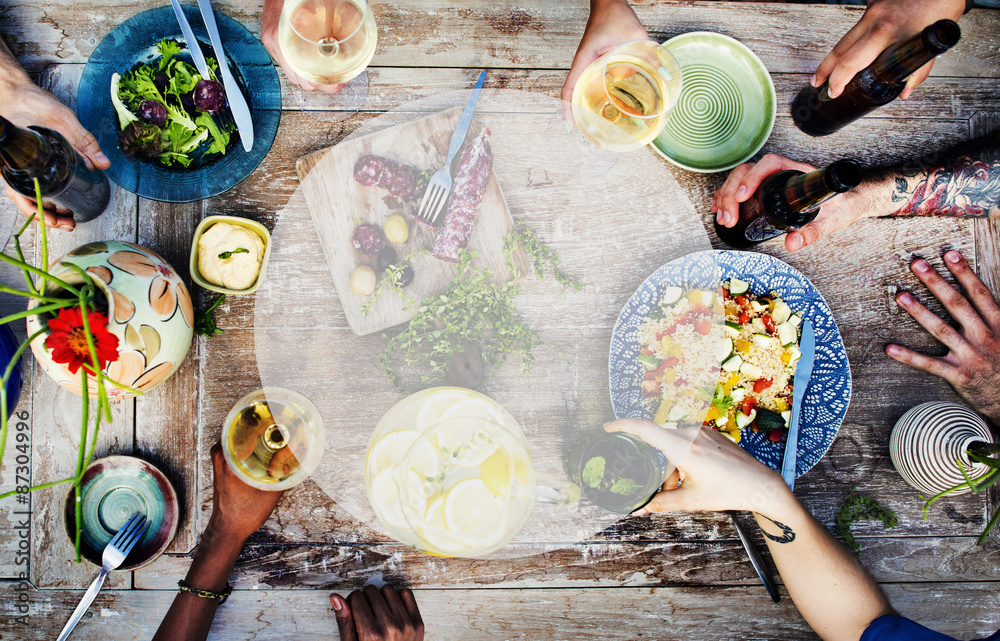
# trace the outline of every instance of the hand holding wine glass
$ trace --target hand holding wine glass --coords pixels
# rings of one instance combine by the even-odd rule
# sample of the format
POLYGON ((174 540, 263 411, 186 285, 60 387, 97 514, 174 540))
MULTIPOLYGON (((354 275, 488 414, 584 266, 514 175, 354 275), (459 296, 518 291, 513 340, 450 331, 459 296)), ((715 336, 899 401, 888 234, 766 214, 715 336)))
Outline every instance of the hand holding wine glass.
POLYGON ((320 85, 314 84, 300 76, 284 57, 278 42, 278 30, 280 18, 285 2, 281 0, 264 0, 261 24, 261 40, 265 47, 281 68, 290 82, 308 91, 316 90, 328 93, 335 93, 343 87, 343 83, 328 85, 320 85))

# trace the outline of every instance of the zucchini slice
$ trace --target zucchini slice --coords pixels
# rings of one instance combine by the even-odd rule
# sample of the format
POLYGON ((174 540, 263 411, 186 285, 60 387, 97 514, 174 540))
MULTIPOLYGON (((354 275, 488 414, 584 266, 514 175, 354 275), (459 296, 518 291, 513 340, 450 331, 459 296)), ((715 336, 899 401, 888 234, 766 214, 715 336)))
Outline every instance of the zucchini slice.
POLYGON ((733 352, 733 339, 728 337, 727 337, 718 343, 715 356, 720 363, 726 361, 733 352))
POLYGON ((739 371, 743 364, 743 360, 738 354, 734 354, 734 355, 722 363, 721 368, 725 371, 730 372, 734 372, 739 371))
POLYGON ((789 322, 785 322, 777 326, 776 330, 777 330, 778 339, 784 348, 796 344, 798 336, 796 327, 789 322))
POLYGON ((759 347, 767 349, 771 348, 777 344, 777 342, 775 338, 766 334, 757 333, 752 336, 752 342, 759 347))
POLYGON ((748 291, 749 287, 749 283, 734 277, 731 278, 729 283, 730 287, 730 293, 734 295, 740 295, 744 294, 748 291))
POLYGON ((740 374, 751 380, 759 380, 763 374, 761 368, 748 362, 744 362, 740 365, 739 370, 740 374))
POLYGON ((680 287, 672 286, 668 286, 664 290, 660 305, 670 305, 675 303, 683 296, 683 291, 680 287))
POLYGON ((741 412, 737 412, 735 416, 736 423, 738 428, 742 430, 750 424, 755 419, 757 412, 756 410, 752 410, 749 416, 741 412))

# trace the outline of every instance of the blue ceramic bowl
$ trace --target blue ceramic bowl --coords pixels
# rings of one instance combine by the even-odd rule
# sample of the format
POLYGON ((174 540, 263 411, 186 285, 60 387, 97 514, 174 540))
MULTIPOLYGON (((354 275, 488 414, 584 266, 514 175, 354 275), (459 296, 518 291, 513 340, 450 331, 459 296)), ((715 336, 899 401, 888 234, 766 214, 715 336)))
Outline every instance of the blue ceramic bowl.
MULTIPOLYGON (((155 44, 164 39, 173 39, 186 46, 172 8, 165 6, 140 13, 121 24, 105 37, 92 54, 84 70, 78 91, 78 109, 80 122, 94 134, 112 165, 106 172, 110 179, 123 188, 145 198, 169 202, 187 202, 204 199, 226 191, 242 181, 254 171, 271 148, 280 121, 281 99, 280 83, 271 59, 261 42, 239 23, 224 15, 216 13, 217 23, 231 68, 249 104, 254 127, 254 144, 250 152, 246 152, 236 136, 226 154, 197 168, 186 169, 168 169, 144 160, 126 157, 120 148, 118 120, 110 95, 111 78, 114 73, 125 73, 140 63, 151 62, 159 57, 155 44)), ((183 6, 184 11, 206 56, 216 57, 197 7, 183 6)), ((186 49, 177 58, 191 62, 186 49)))
MULTIPOLYGON (((1 325, 0 330, 0 371, 4 370, 19 347, 19 343, 9 325, 1 325)), ((19 359, 13 370, 6 387, 8 417, 13 413, 18 403, 23 384, 21 359, 19 359)))
MULTIPOLYGON (((691 284, 704 287, 704 274, 718 274, 723 281, 735 277, 747 281, 753 294, 764 294, 774 291, 795 311, 799 311, 813 324, 816 341, 815 365, 803 400, 796 466, 796 477, 801 476, 821 459, 834 440, 848 408, 851 392, 851 375, 845 347, 829 306, 809 280, 800 272, 777 258, 762 253, 723 250, 696 253, 668 263, 652 274, 627 301, 615 325, 610 348, 609 379, 612 403, 616 417, 652 419, 642 402, 641 367, 638 362, 639 344, 636 332, 662 297, 664 288, 671 285, 681 286, 691 284)), ((784 451, 783 443, 768 442, 763 433, 744 431, 739 445, 765 464, 779 471, 784 451)))

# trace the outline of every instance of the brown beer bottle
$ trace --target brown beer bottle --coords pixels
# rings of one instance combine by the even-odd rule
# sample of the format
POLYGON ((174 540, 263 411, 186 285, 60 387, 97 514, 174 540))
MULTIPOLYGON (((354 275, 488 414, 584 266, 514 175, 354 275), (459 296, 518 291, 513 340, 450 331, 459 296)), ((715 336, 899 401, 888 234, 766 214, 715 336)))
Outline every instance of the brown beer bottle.
POLYGON ((820 205, 837 193, 846 192, 858 185, 862 178, 862 171, 858 163, 850 158, 834 162, 826 168, 807 173, 794 170, 781 171, 766 178, 752 196, 740 205, 738 223, 733 227, 725 227, 716 222, 715 229, 720 239, 729 246, 736 248, 747 248, 791 230, 797 229, 810 222, 818 215, 820 205))
POLYGON ((63 208, 71 210, 75 221, 84 222, 95 218, 105 211, 110 201, 110 184, 102 171, 88 168, 84 160, 61 134, 53 130, 42 127, 19 128, 0 116, 0 172, 5 180, 14 190, 31 199, 35 198, 34 179, 38 178, 43 199, 63 208))
POLYGON ((935 22, 913 37, 888 48, 870 65, 858 73, 846 86, 841 94, 835 98, 829 98, 828 82, 817 88, 810 85, 802 89, 793 102, 791 111, 793 120, 800 130, 812 136, 828 135, 898 97, 905 87, 905 79, 939 54, 957 44, 961 34, 959 26, 953 21, 945 19, 935 22))

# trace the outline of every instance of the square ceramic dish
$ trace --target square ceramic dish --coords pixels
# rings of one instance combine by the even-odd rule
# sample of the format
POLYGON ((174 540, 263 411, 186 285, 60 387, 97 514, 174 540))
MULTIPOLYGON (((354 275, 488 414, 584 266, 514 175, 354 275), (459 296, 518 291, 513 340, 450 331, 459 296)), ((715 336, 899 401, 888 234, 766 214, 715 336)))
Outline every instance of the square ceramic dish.
POLYGON ((270 256, 270 235, 266 227, 255 221, 238 217, 215 215, 206 218, 199 224, 195 231, 192 243, 190 258, 190 274, 195 283, 204 289, 225 294, 242 295, 251 294, 255 292, 264 278, 270 256), (241 290, 232 289, 217 285, 206 280, 202 275, 198 267, 198 247, 200 238, 207 229, 219 221, 246 228, 258 235, 264 243, 264 251, 258 275, 255 281, 249 288, 241 290))

